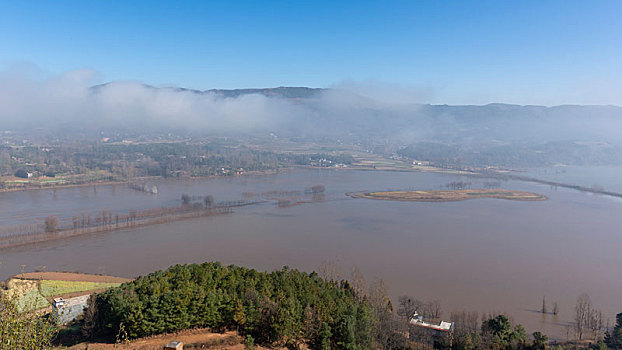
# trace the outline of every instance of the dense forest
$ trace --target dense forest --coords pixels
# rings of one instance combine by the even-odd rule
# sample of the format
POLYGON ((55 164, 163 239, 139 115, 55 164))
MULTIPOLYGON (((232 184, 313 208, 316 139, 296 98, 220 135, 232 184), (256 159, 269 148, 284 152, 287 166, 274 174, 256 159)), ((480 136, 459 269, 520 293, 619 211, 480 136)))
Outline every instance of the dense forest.
POLYGON ((177 265, 166 270, 156 272, 98 295, 91 300, 84 327, 90 334, 115 336, 122 326, 128 336, 132 338, 196 327, 210 327, 214 329, 235 329, 261 343, 292 345, 306 343, 322 349, 334 348, 367 349, 372 347, 374 325, 371 304, 359 296, 347 282, 328 282, 314 273, 309 274, 286 268, 269 273, 233 266, 223 266, 218 263, 206 263, 199 265, 177 265))

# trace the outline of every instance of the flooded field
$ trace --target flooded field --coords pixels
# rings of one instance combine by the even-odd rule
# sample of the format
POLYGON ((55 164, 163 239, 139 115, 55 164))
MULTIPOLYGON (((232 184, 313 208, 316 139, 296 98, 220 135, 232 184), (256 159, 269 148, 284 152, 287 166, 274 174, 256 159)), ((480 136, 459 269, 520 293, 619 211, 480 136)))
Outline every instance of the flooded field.
POLYGON ((443 174, 391 172, 316 170, 300 170, 273 175, 190 180, 163 180, 157 182, 158 195, 136 191, 124 185, 0 193, 0 226, 39 222, 48 215, 57 215, 62 221, 85 211, 120 211, 179 205, 182 193, 194 196, 212 195, 216 201, 236 200, 254 193, 273 191, 300 191, 321 183, 327 188, 323 200, 290 207, 280 207, 270 202, 235 209, 232 215, 199 218, 133 229, 86 235, 68 239, 0 251, 0 278, 43 267, 49 270, 79 271, 132 277, 180 263, 218 261, 269 270, 285 265, 309 271, 316 270, 323 261, 333 261, 339 268, 346 279, 354 264, 363 272, 368 282, 380 277, 386 281, 392 298, 405 294, 424 300, 440 299, 446 317, 453 310, 476 310, 480 312, 506 311, 530 330, 541 330, 553 337, 565 338, 564 323, 571 321, 576 298, 580 293, 587 292, 595 305, 612 321, 615 313, 622 311, 618 293, 622 288, 622 260, 619 253, 622 246, 622 201, 566 189, 555 190, 543 185, 518 182, 501 183, 505 189, 538 193, 548 197, 547 201, 527 202, 486 199, 441 203, 374 201, 346 197, 345 192, 417 189, 444 189, 446 184, 457 181, 471 182, 475 188, 487 181, 443 174), (556 301, 561 312, 556 316, 538 314, 544 295, 550 308, 556 301))

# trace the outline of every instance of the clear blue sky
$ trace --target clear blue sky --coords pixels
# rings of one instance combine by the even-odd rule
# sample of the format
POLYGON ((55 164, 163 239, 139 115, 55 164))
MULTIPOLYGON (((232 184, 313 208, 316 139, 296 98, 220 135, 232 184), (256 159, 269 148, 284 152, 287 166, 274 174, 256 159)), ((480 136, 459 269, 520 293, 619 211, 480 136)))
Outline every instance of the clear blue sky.
POLYGON ((0 63, 6 67, 17 62, 29 62, 52 74, 82 68, 98 70, 100 81, 135 80, 155 85, 174 85, 198 89, 285 86, 306 86, 323 87, 347 81, 379 82, 425 91, 423 99, 436 103, 477 103, 498 102, 555 104, 562 103, 601 103, 622 104, 622 1, 396 1, 120 1, 0 1, 0 63))

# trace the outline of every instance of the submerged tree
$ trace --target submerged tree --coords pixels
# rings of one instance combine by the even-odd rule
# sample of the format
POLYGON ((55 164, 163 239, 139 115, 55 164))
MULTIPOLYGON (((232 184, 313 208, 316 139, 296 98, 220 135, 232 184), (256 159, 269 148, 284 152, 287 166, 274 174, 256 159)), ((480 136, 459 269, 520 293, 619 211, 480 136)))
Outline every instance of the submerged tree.
POLYGON ((214 200, 213 196, 209 195, 205 195, 203 201, 204 199, 204 206, 207 208, 212 208, 214 201, 214 200))
POLYGON ((582 293, 577 299, 575 307, 575 319, 574 317, 575 324, 576 336, 578 340, 582 340, 585 327, 588 317, 589 310, 591 307, 591 301, 589 297, 586 293, 582 293))
POLYGON ((182 204, 186 205, 190 203, 191 199, 190 195, 186 194, 182 194, 181 198, 182 204))
POLYGON ((58 228, 59 221, 57 217, 53 215, 49 215, 51 216, 46 217, 44 222, 45 228, 45 232, 52 233, 57 232, 58 228))
POLYGON ((603 321, 602 312, 593 307, 589 296, 585 292, 577 298, 577 301, 575 307, 575 324, 576 338, 579 340, 583 340, 586 335, 586 333, 591 332, 592 339, 597 340, 601 335, 603 328, 603 321))

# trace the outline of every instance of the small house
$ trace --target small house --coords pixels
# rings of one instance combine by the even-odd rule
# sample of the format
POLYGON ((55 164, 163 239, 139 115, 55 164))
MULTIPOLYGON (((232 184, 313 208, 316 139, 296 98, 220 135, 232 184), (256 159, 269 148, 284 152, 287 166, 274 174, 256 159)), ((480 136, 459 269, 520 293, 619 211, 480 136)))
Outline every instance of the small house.
POLYGON ((179 341, 170 341, 165 347, 164 349, 167 350, 183 350, 183 342, 179 341))
POLYGON ((85 295, 77 297, 65 299, 60 297, 53 300, 53 307, 52 314, 59 324, 65 324, 76 319, 79 316, 83 314, 85 308, 86 308, 89 295, 85 295))

